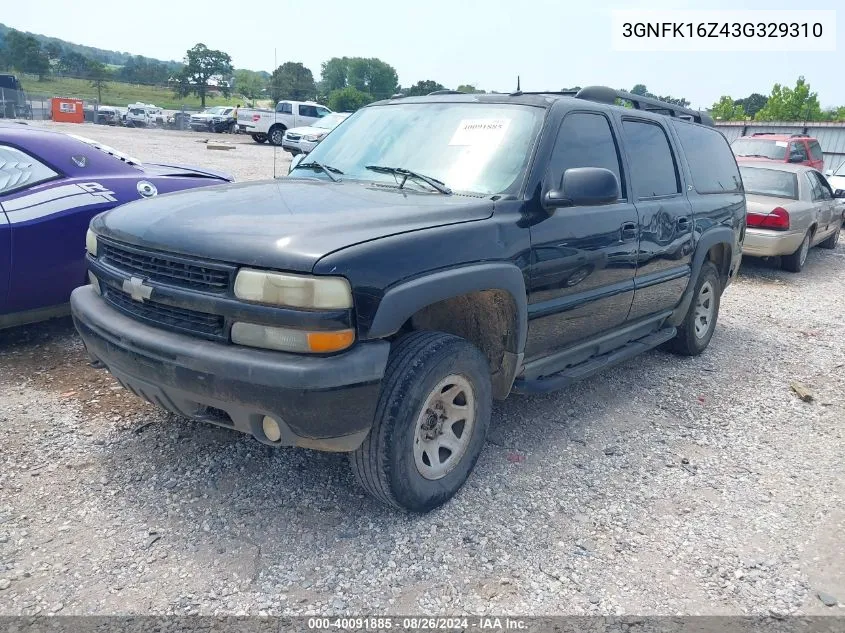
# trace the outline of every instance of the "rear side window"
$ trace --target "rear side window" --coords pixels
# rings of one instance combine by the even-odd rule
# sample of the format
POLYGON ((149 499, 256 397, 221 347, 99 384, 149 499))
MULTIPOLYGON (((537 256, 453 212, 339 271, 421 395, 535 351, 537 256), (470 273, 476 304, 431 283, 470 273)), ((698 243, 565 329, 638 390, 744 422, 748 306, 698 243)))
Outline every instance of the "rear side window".
POLYGON ((58 173, 27 154, 15 148, 0 145, 0 196, 22 189, 33 186, 57 177, 58 173))
POLYGON ((276 111, 279 113, 288 114, 292 114, 293 110, 292 109, 292 103, 282 102, 277 105, 276 111))
POLYGON ((740 170, 744 187, 746 193, 792 199, 798 199, 798 189, 797 174, 792 172, 763 168, 741 166, 740 170))
POLYGON ((823 160, 823 153, 819 144, 818 141, 810 141, 809 146, 810 154, 813 160, 823 160))
POLYGON ((711 128, 678 122, 675 127, 691 171, 694 188, 699 194, 706 194, 728 192, 736 192, 741 190, 741 179, 730 147, 722 134, 711 128))
POLYGON ((807 176, 810 180, 813 187, 813 196, 814 200, 828 200, 833 198, 832 192, 826 180, 822 175, 815 171, 807 171, 807 176))
POLYGON ((658 124, 643 121, 625 120, 623 124, 624 139, 631 166, 631 179, 635 191, 640 199, 676 194, 680 192, 680 184, 676 165, 666 133, 658 124))
POLYGON ((622 197, 626 196, 625 188, 621 177, 620 163, 618 149, 608 121, 603 115, 597 114, 576 112, 567 115, 561 125, 550 162, 551 176, 556 187, 565 170, 572 168, 585 167, 598 167, 608 169, 616 175, 622 197))

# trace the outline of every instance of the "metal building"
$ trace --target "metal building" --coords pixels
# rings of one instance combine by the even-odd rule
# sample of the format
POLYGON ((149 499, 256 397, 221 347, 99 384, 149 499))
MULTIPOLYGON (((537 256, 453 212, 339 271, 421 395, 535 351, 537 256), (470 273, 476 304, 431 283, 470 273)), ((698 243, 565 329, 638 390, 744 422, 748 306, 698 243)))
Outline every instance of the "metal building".
POLYGON ((781 134, 806 134, 818 140, 824 155, 825 171, 835 169, 845 161, 845 122, 804 122, 788 121, 784 122, 770 121, 732 121, 728 122, 718 121, 714 124, 726 137, 730 143, 741 136, 767 132, 781 134))

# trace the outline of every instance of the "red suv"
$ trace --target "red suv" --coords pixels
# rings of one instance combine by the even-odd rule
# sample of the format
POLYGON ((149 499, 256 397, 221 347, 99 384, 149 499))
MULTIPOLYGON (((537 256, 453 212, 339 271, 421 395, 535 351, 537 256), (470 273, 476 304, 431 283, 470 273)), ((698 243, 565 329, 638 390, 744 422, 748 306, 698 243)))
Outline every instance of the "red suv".
POLYGON ((738 160, 758 160, 762 159, 810 166, 822 172, 824 168, 823 154, 817 139, 803 135, 797 134, 790 135, 769 133, 756 133, 751 136, 744 136, 737 139, 730 145, 738 160))

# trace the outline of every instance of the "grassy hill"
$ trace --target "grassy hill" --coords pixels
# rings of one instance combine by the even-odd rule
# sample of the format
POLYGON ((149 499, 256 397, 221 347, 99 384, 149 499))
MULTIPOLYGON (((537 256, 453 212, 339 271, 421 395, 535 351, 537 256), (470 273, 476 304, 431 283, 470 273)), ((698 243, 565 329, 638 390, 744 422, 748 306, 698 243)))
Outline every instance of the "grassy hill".
MULTIPOLYGON (((140 102, 153 104, 166 109, 180 109, 183 105, 187 108, 199 108, 200 100, 196 96, 177 97, 171 89, 164 87, 140 85, 109 81, 103 89, 102 94, 103 105, 126 107, 130 103, 140 102)), ((20 77, 25 90, 31 98, 70 97, 93 101, 97 99, 97 90, 88 80, 57 77, 48 77, 41 81, 25 77, 20 77)), ((232 105, 236 103, 245 104, 245 99, 237 94, 227 98, 221 96, 207 97, 205 105, 232 105)))

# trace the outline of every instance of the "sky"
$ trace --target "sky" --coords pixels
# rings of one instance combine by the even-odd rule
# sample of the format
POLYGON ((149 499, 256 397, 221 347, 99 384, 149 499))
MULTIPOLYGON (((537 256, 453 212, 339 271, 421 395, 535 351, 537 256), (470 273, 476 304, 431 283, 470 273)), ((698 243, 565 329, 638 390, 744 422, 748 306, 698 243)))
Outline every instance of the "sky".
POLYGON ((617 88, 645 84, 651 93, 687 98, 695 108, 709 107, 723 94, 739 99, 755 92, 769 95, 774 82, 792 86, 801 74, 818 94, 822 107, 845 105, 845 8, 837 13, 837 52, 768 53, 688 52, 684 53, 618 52, 611 50, 611 9, 837 9, 835 0, 796 3, 792 0, 712 0, 700 3, 666 0, 628 3, 591 0, 571 4, 563 0, 427 0, 418 3, 398 0, 346 0, 243 2, 208 0, 188 2, 144 0, 142 10, 108 11, 90 0, 40 0, 36 2, 3 2, 0 22, 16 29, 58 37, 76 43, 167 60, 183 58, 186 50, 198 42, 231 54, 235 68, 272 71, 275 62, 300 61, 319 79, 321 63, 334 56, 378 57, 396 68, 401 86, 430 78, 450 88, 469 83, 486 90, 513 91, 519 74, 522 90, 556 90, 577 85, 609 85, 617 88))

